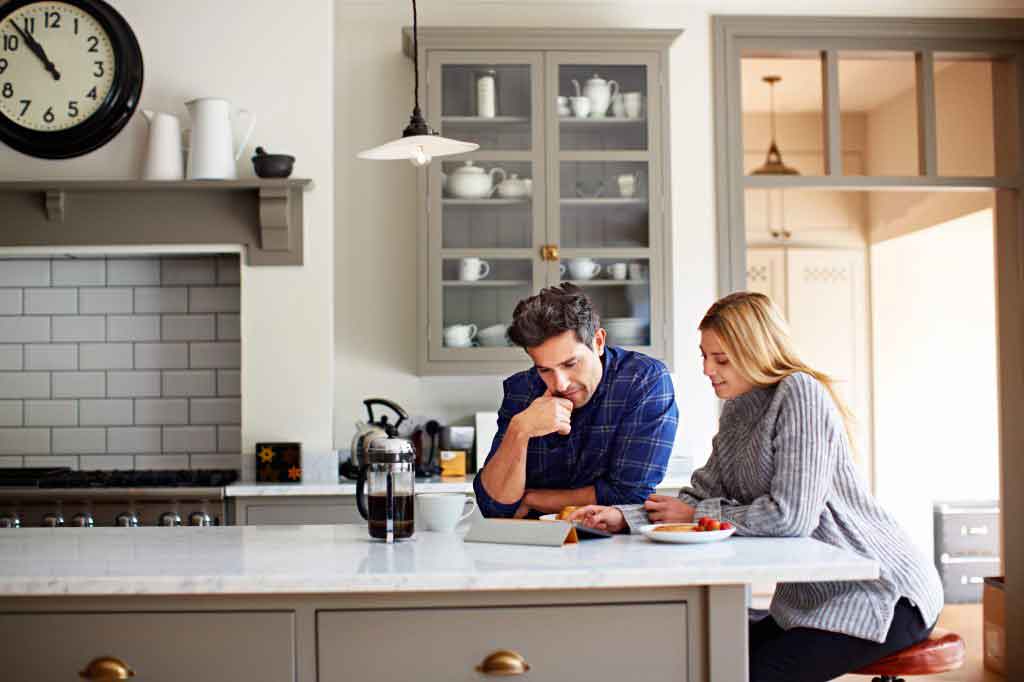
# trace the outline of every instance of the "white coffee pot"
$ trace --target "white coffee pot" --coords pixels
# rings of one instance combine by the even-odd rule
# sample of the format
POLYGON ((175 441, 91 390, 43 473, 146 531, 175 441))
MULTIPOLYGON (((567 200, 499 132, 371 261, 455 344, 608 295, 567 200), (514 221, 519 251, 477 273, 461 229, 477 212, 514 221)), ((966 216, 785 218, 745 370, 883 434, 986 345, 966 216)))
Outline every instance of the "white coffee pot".
POLYGON ((232 104, 226 100, 218 98, 199 98, 186 103, 192 123, 191 141, 187 172, 187 179, 237 179, 236 162, 240 157, 254 129, 254 120, 252 114, 244 109, 236 109, 236 118, 243 115, 250 121, 241 143, 236 150, 234 146, 231 120, 232 116, 232 104))
MULTIPOLYGON (((585 82, 582 95, 590 100, 591 108, 590 116, 599 118, 605 116, 612 99, 619 91, 619 84, 613 80, 605 80, 595 73, 592 77, 585 82)), ((579 85, 577 81, 573 80, 575 88, 579 92, 579 85)))
POLYGON ((141 111, 148 123, 149 129, 146 152, 141 175, 142 179, 168 181, 180 180, 184 178, 183 146, 180 122, 176 115, 146 109, 141 111))

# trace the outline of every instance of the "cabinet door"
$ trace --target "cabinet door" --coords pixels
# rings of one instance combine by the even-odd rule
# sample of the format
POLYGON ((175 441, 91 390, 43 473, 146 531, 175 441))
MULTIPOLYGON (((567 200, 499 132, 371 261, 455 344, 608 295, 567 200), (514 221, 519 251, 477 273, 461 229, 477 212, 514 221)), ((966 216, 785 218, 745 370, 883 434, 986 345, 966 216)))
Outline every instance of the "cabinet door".
POLYGON ((78 680, 78 675, 95 657, 114 656, 135 670, 135 678, 141 682, 221 682, 225 680, 244 680, 248 682, 283 682, 295 679, 294 617, 291 612, 260 611, 227 613, 199 612, 46 613, 22 614, 0 614, 0 638, 4 649, 17 655, 2 657, 4 679, 14 681, 45 680, 49 681, 78 680))
POLYGON ((785 250, 781 248, 750 248, 747 252, 747 290, 768 295, 783 314, 788 316, 786 308, 786 293, 785 250))
POLYGON ((665 325, 670 283, 667 276, 669 246, 664 227, 664 178, 658 117, 661 93, 657 57, 648 53, 584 53, 550 52, 547 65, 547 95, 549 106, 548 167, 554 176, 548 187, 548 239, 560 248, 560 262, 548 281, 570 281, 582 287, 594 301, 611 344, 633 348, 657 357, 666 357, 668 333, 665 325))
POLYGON ((530 667, 525 679, 535 682, 564 682, 571 679, 595 682, 621 682, 639 677, 645 680, 690 680, 687 656, 688 629, 686 603, 537 607, 514 607, 319 612, 317 619, 319 681, 336 682, 343 680, 473 680, 490 679, 475 670, 488 655, 502 648, 518 652, 530 667))
POLYGON ((431 165, 428 176, 429 227, 425 265, 427 276, 427 362, 463 368, 470 364, 480 368, 500 363, 525 362, 521 349, 511 347, 504 335, 518 301, 533 294, 543 281, 546 271, 539 256, 544 237, 544 143, 541 89, 542 70, 540 53, 478 52, 430 52, 430 117, 441 121, 442 134, 481 144, 481 150, 431 165))

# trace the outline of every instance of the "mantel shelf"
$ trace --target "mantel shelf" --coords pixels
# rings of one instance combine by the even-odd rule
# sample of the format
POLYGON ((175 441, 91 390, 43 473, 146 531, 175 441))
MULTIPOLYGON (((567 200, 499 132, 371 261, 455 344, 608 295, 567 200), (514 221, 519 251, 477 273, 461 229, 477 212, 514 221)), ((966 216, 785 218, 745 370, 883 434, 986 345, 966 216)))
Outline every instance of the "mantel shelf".
POLYGON ((311 179, 245 179, 220 181, 54 180, 0 182, 0 247, 107 246, 241 244, 246 247, 248 265, 301 265, 303 256, 303 193, 314 185, 311 179))

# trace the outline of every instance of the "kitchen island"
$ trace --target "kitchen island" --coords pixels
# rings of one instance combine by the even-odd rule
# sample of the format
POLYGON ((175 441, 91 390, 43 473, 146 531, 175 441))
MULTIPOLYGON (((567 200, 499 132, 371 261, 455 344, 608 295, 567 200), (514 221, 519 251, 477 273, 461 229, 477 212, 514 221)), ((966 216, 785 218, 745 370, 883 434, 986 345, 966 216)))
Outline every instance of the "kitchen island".
POLYGON ((92 658, 113 655, 135 670, 140 681, 191 680, 330 682, 352 679, 401 680, 469 680, 489 678, 477 669, 517 664, 507 656, 487 657, 500 650, 515 650, 530 668, 526 679, 625 682, 639 679, 740 681, 746 679, 746 583, 867 579, 878 577, 878 564, 807 538, 734 538, 708 545, 658 545, 638 536, 619 536, 555 548, 466 543, 456 534, 418 532, 413 540, 392 546, 369 540, 362 525, 306 526, 171 528, 16 529, 0 531, 0 637, 4 670, 13 680, 74 679, 92 658))

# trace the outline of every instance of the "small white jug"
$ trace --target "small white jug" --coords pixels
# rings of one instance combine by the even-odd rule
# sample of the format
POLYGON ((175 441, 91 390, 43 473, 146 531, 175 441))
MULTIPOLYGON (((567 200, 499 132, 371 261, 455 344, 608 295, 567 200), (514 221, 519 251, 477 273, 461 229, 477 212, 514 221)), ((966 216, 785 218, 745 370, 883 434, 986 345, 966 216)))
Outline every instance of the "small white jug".
POLYGON ((254 120, 252 114, 244 109, 237 109, 237 115, 245 115, 249 120, 249 126, 236 152, 234 148, 231 121, 231 104, 226 100, 218 98, 199 98, 186 103, 192 121, 191 142, 187 173, 187 179, 237 179, 236 162, 240 157, 254 129, 254 120))
POLYGON ((145 180, 156 180, 169 181, 180 180, 184 178, 183 150, 181 129, 178 117, 171 114, 149 110, 141 110, 149 125, 149 133, 145 159, 143 164, 141 177, 145 180))

